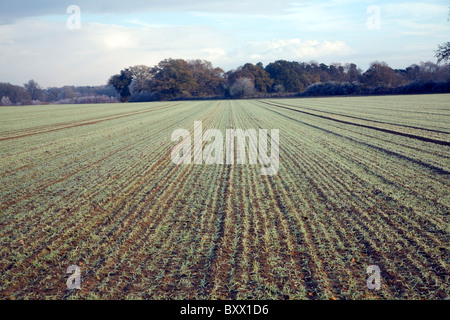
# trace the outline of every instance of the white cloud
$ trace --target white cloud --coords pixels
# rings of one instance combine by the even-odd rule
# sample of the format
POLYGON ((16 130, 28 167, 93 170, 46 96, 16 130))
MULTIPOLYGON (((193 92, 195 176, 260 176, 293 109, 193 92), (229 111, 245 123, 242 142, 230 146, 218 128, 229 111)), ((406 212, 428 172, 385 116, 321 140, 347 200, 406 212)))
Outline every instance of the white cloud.
POLYGON ((410 19, 417 18, 425 19, 431 17, 442 16, 444 22, 448 14, 448 5, 426 2, 396 2, 394 3, 388 3, 382 5, 383 12, 389 16, 403 16, 410 19))
POLYGON ((162 0, 131 0, 127 2, 126 10, 122 12, 123 1, 115 0, 105 3, 82 0, 76 2, 81 8, 81 29, 71 31, 66 28, 66 8, 53 0, 34 3, 21 0, 6 0, 0 4, 0 82, 9 82, 20 85, 33 78, 43 86, 78 85, 95 85, 105 83, 110 76, 131 65, 143 64, 151 66, 166 58, 205 59, 227 71, 248 62, 256 63, 260 61, 265 64, 281 59, 299 61, 316 60, 323 63, 338 62, 353 62, 359 65, 367 60, 383 60, 390 64, 398 61, 398 67, 406 67, 399 56, 411 57, 407 61, 432 60, 437 44, 444 42, 450 26, 447 22, 448 6, 441 1, 437 3, 425 2, 402 3, 346 0, 314 1, 290 1, 252 0, 216 1, 196 0, 192 1, 162 0), (375 3, 381 7, 381 30, 368 30, 365 23, 368 18, 366 7, 375 3), (40 18, 20 18, 40 15, 47 15, 40 18))
POLYGON ((110 76, 118 72, 123 68, 133 65, 143 64, 151 66, 166 58, 203 59, 218 59, 226 55, 222 45, 226 43, 221 34, 209 28, 195 26, 150 28, 146 27, 127 27, 94 23, 86 23, 78 30, 68 30, 63 22, 47 21, 36 19, 26 19, 17 21, 12 25, 0 25, 0 82, 9 82, 20 85, 32 78, 43 86, 80 85, 93 85, 104 84, 110 76))
POLYGON ((151 66, 166 58, 205 59, 226 70, 235 68, 242 64, 256 60, 266 63, 280 59, 297 60, 313 59, 330 56, 338 60, 339 56, 352 52, 350 46, 341 41, 304 41, 297 38, 248 42, 236 42, 232 35, 210 27, 200 26, 160 26, 154 27, 144 26, 136 27, 90 23, 83 23, 80 30, 69 30, 63 21, 48 21, 40 19, 25 19, 16 21, 13 25, 0 25, 0 81, 22 84, 30 79, 34 79, 43 86, 80 85, 96 85, 106 83, 109 77, 124 68, 133 65, 143 64, 151 66))
POLYGON ((138 39, 124 27, 116 26, 112 27, 104 25, 98 24, 92 24, 87 28, 92 29, 96 29, 92 33, 91 39, 94 43, 105 46, 106 49, 114 50, 115 49, 138 49, 139 47, 138 43, 138 39))
POLYGON ((275 61, 280 59, 302 61, 313 59, 328 58, 332 57, 338 60, 339 58, 352 53, 351 47, 343 41, 333 41, 303 40, 296 38, 291 39, 277 39, 269 41, 251 42, 238 48, 234 53, 231 53, 231 58, 235 55, 243 61, 259 59, 263 62, 275 61))
POLYGON ((225 50, 222 48, 206 48, 201 51, 205 54, 202 56, 206 57, 203 59, 210 61, 215 61, 220 60, 226 58, 227 54, 225 50))

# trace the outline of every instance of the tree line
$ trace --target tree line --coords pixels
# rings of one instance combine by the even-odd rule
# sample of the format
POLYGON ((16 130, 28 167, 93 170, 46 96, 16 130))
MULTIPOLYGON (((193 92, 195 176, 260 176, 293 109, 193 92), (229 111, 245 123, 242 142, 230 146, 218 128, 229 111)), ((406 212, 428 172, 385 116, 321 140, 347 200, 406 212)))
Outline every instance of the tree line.
POLYGON ((0 105, 84 103, 144 102, 149 101, 191 99, 214 99, 303 96, 362 95, 385 94, 450 93, 450 65, 447 60, 437 55, 439 63, 427 62, 412 65, 404 69, 393 69, 384 62, 375 61, 371 63, 369 68, 364 72, 353 63, 342 64, 336 63, 329 65, 312 61, 307 63, 294 61, 278 60, 265 66, 261 63, 247 63, 236 69, 225 72, 223 69, 213 66, 211 62, 204 60, 166 59, 151 67, 144 65, 131 66, 110 77, 105 86, 66 86, 59 88, 54 87, 44 89, 33 79, 21 86, 13 85, 9 83, 0 83, 0 105))
POLYGON ((108 85, 114 87, 122 102, 138 102, 163 100, 221 98, 269 97, 282 96, 318 96, 364 94, 385 94, 450 92, 450 65, 430 62, 423 62, 419 64, 414 64, 404 69, 393 69, 384 62, 373 61, 365 72, 352 63, 342 64, 337 63, 329 65, 312 61, 308 63, 294 61, 278 60, 265 66, 261 63, 254 64, 248 63, 234 70, 226 72, 220 68, 214 67, 210 61, 200 60, 166 59, 153 67, 142 65, 132 66, 122 70, 108 79, 108 85))
POLYGON ((105 85, 99 86, 69 86, 42 88, 34 79, 27 81, 23 86, 13 85, 9 83, 0 83, 0 105, 5 106, 37 105, 48 104, 70 104, 93 103, 115 103, 119 102, 117 93, 113 87, 105 85))

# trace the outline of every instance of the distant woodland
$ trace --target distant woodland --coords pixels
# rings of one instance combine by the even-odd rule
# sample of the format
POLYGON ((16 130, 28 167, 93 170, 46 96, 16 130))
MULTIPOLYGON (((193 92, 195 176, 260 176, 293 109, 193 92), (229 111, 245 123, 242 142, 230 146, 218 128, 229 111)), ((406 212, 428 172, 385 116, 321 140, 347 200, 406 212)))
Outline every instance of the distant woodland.
POLYGON ((430 93, 450 93, 450 65, 446 63, 423 62, 419 64, 414 64, 404 69, 393 69, 384 62, 373 61, 367 70, 363 71, 353 63, 328 65, 314 61, 302 62, 279 60, 266 65, 247 63, 234 70, 226 71, 213 65, 210 61, 200 60, 166 59, 152 67, 144 65, 131 66, 110 77, 104 86, 66 86, 58 88, 42 88, 34 79, 21 86, 13 85, 9 83, 0 83, 0 105, 7 106, 37 104, 115 103, 120 102, 139 102, 169 100, 249 98, 354 95, 407 94, 430 93))

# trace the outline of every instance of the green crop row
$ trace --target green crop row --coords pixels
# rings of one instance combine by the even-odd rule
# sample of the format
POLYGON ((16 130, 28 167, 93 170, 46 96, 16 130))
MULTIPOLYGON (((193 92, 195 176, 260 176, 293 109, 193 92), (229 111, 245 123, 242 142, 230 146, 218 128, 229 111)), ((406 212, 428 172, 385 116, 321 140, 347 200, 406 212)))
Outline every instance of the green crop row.
MULTIPOLYGON (((443 299, 449 297, 450 250, 449 233, 450 109, 447 95, 417 96, 168 102, 108 105, 36 106, 0 109, 0 299, 443 299), (185 128, 192 133, 194 121, 202 121, 203 130, 252 129, 279 129, 279 170, 275 176, 260 175, 261 164, 202 164, 176 165, 171 161, 172 131, 185 128), (381 290, 371 290, 366 285, 368 265, 378 265, 381 270, 381 290), (81 269, 81 290, 68 290, 66 269, 75 264, 81 269)), ((259 140, 251 140, 251 144, 258 146, 259 140)))

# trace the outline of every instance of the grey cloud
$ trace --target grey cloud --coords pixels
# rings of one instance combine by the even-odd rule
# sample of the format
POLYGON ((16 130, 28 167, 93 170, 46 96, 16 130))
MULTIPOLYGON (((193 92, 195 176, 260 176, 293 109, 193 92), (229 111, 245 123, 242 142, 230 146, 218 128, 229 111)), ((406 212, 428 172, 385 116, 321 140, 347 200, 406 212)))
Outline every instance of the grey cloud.
POLYGON ((155 0, 151 1, 139 0, 131 0, 125 1, 121 0, 103 1, 81 0, 43 0, 39 1, 11 0, 4 0, 0 2, 0 24, 8 24, 22 18, 58 14, 65 14, 66 10, 69 5, 78 5, 84 13, 92 13, 101 14, 114 13, 118 14, 150 11, 157 12, 177 11, 180 12, 186 11, 207 12, 233 13, 254 14, 270 14, 286 12, 290 6, 290 1, 286 0, 277 1, 265 0, 252 0, 248 1, 236 0, 220 1, 202 0, 185 1, 181 0, 155 0))

